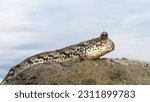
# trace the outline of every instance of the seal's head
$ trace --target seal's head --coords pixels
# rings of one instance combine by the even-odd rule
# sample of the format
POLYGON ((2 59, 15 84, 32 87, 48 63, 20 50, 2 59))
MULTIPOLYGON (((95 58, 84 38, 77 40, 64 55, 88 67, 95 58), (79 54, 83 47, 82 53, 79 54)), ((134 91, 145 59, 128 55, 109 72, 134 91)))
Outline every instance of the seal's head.
POLYGON ((108 39, 108 33, 106 32, 102 32, 100 38, 100 40, 104 40, 108 39))
POLYGON ((109 52, 115 49, 115 46, 112 40, 110 38, 109 40, 108 33, 106 32, 102 32, 100 37, 100 41, 104 44, 105 47, 106 45, 106 48, 108 51, 109 52))
POLYGON ((86 57, 89 59, 96 59, 112 51, 113 49, 114 51, 115 46, 113 42, 113 40, 112 42, 110 38, 109 40, 108 33, 106 32, 102 32, 100 37, 96 38, 97 39, 90 40, 90 43, 87 47, 86 52, 86 57))

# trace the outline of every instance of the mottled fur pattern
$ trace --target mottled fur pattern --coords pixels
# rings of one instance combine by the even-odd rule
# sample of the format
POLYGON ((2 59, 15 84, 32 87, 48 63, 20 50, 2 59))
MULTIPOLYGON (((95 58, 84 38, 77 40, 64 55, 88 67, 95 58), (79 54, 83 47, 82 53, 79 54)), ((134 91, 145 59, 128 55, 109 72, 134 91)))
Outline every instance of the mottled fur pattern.
POLYGON ((55 62, 59 62, 74 61, 90 59, 96 59, 100 57, 113 50, 114 50, 115 46, 113 42, 109 39, 108 34, 107 32, 102 32, 101 36, 97 38, 92 39, 87 41, 82 42, 78 44, 69 46, 55 51, 50 51, 41 53, 30 57, 25 60, 19 64, 10 69, 9 73, 7 75, 1 84, 5 84, 5 82, 9 80, 15 76, 16 74, 20 73, 24 70, 26 70, 32 66, 42 63, 55 62))

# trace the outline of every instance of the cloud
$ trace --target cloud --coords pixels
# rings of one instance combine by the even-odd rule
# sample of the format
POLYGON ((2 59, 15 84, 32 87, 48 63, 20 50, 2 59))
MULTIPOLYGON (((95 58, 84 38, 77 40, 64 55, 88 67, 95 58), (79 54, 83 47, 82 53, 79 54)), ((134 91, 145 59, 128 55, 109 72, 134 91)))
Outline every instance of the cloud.
POLYGON ((115 35, 113 35, 112 39, 114 40, 116 47, 115 51, 109 54, 111 54, 111 57, 125 57, 130 59, 134 59, 141 60, 149 61, 150 59, 149 57, 146 57, 150 55, 149 50, 150 52, 150 47, 146 45, 150 43, 150 41, 147 39, 150 39, 150 36, 142 36, 145 34, 140 34, 136 32, 132 33, 129 31, 127 32, 122 32, 121 34, 121 32, 115 35))
POLYGON ((127 4, 138 5, 148 5, 146 4, 150 3, 150 1, 148 0, 125 0, 125 2, 129 3, 127 4))

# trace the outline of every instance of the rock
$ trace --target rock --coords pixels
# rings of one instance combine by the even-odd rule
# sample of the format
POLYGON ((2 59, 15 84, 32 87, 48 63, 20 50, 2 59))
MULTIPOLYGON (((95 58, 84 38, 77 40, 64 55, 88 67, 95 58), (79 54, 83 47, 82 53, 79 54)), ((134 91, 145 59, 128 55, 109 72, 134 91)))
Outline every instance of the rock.
POLYGON ((91 60, 87 60, 79 62, 69 62, 58 64, 60 63, 50 63, 40 64, 36 65, 25 71, 24 71, 18 75, 8 82, 5 84, 18 85, 124 85, 131 84, 129 85, 138 84, 142 85, 149 84, 150 84, 150 63, 140 61, 136 61, 125 59, 127 58, 117 59, 111 59, 101 58, 103 59, 91 60))

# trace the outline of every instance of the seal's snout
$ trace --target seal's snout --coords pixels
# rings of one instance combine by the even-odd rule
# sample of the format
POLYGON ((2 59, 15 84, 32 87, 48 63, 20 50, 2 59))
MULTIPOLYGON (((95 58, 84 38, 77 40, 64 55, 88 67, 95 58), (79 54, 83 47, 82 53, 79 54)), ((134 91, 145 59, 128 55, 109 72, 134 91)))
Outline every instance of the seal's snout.
POLYGON ((103 32, 102 31, 101 36, 108 36, 108 33, 107 32, 103 32))
POLYGON ((108 33, 106 32, 102 32, 100 38, 103 39, 107 39, 108 37, 108 33))

